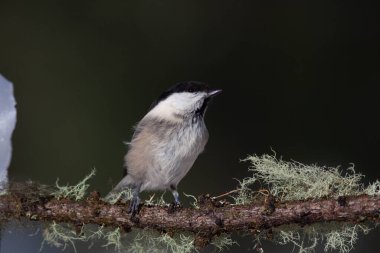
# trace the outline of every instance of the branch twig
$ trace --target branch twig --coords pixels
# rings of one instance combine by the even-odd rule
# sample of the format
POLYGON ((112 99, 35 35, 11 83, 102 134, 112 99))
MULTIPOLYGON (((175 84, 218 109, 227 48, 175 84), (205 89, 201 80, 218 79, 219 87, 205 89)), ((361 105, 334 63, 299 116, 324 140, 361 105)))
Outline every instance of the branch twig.
POLYGON ((199 209, 187 208, 174 209, 169 207, 151 206, 143 206, 135 219, 131 219, 128 210, 128 204, 119 203, 112 205, 101 200, 95 191, 86 200, 78 201, 67 199, 56 199, 52 197, 31 198, 21 193, 4 195, 0 196, 0 216, 8 219, 24 217, 33 220, 65 222, 76 224, 86 224, 90 223, 101 225, 128 228, 134 227, 143 228, 151 228, 168 231, 175 230, 197 232, 213 231, 211 233, 240 231, 252 229, 272 228, 287 224, 310 224, 320 222, 340 221, 357 223, 367 220, 377 223, 380 219, 380 197, 373 197, 366 195, 341 197, 337 199, 326 199, 290 202, 274 203, 269 213, 266 206, 263 202, 246 205, 224 205, 219 202, 207 197, 201 201, 199 209))

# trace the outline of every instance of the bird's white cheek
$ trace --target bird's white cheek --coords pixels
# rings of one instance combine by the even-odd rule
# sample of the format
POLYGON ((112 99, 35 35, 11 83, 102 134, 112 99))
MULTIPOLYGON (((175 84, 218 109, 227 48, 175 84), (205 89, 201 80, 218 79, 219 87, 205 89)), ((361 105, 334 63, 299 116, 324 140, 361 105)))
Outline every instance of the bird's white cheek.
POLYGON ((154 117, 155 118, 166 120, 172 122, 179 122, 182 120, 180 116, 179 118, 179 110, 167 103, 160 103, 149 112, 146 116, 154 117))
POLYGON ((154 115, 152 116, 164 118, 168 120, 175 121, 179 121, 183 116, 193 112, 202 105, 204 99, 207 93, 193 93, 183 92, 181 93, 177 93, 170 96, 155 106, 149 114, 154 115))

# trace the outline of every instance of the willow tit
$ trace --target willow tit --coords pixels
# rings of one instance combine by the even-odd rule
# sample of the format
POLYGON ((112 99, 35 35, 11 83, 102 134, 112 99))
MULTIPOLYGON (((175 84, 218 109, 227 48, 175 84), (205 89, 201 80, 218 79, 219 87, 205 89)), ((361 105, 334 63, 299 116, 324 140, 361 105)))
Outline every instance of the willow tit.
POLYGON ((150 110, 137 125, 131 141, 129 144, 129 150, 125 156, 124 178, 122 179, 111 192, 118 192, 128 187, 132 188, 133 197, 130 204, 129 211, 135 214, 138 210, 140 202, 139 193, 146 190, 171 190, 176 204, 180 203, 177 189, 177 185, 188 172, 199 155, 203 151, 208 139, 208 132, 204 120, 204 116, 208 103, 212 97, 220 93, 220 89, 211 89, 204 83, 192 81, 179 83, 162 93, 152 105, 150 110))

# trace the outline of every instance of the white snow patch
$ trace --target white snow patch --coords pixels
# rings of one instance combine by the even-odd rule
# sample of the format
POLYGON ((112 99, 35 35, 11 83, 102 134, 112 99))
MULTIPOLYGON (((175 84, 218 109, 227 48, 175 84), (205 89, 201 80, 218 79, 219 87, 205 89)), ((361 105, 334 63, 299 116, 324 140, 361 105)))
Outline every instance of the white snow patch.
POLYGON ((15 106, 16 104, 15 99, 13 95, 13 87, 12 83, 7 80, 0 74, 0 189, 7 183, 8 179, 8 175, 7 171, 11 160, 12 149, 11 138, 16 122, 16 110, 15 106))

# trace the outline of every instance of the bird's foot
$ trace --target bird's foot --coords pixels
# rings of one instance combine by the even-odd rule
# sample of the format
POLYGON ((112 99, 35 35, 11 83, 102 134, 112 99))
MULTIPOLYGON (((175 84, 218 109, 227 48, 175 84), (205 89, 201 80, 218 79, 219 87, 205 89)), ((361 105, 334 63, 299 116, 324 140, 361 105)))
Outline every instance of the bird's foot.
POLYGON ((139 211, 140 199, 139 197, 133 197, 130 202, 129 209, 128 208, 128 213, 131 213, 132 217, 136 215, 138 212, 139 211))
POLYGON ((168 213, 174 213, 174 212, 179 210, 183 207, 179 201, 175 201, 175 202, 170 204, 168 208, 168 213))
POLYGON ((182 203, 181 205, 180 201, 176 201, 173 203, 171 204, 176 208, 182 208, 182 203))

